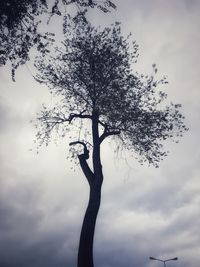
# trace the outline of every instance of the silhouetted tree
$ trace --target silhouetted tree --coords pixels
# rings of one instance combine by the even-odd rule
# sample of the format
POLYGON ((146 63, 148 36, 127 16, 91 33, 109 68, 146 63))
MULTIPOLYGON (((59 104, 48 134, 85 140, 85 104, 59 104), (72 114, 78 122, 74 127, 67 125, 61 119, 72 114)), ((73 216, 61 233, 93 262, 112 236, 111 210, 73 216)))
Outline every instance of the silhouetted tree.
POLYGON ((156 80, 155 76, 157 69, 153 64, 153 75, 149 76, 140 75, 133 71, 138 54, 138 47, 136 43, 130 41, 130 36, 124 38, 121 33, 120 23, 116 23, 110 27, 103 29, 93 27, 81 16, 72 21, 66 15, 64 25, 65 40, 62 47, 56 48, 54 53, 49 53, 44 57, 39 57, 35 64, 38 70, 36 78, 40 83, 47 85, 54 96, 60 98, 60 105, 56 105, 53 109, 44 108, 39 115, 39 126, 37 137, 41 143, 48 143, 52 136, 53 130, 60 132, 63 137, 75 127, 76 139, 69 143, 76 153, 82 170, 88 182, 90 191, 89 200, 82 227, 79 246, 78 259, 78 267, 93 267, 93 242, 95 226, 98 211, 100 206, 103 177, 100 148, 104 140, 109 137, 113 137, 118 140, 122 147, 139 154, 141 163, 146 160, 157 167, 159 162, 167 154, 162 149, 162 141, 170 137, 179 136, 186 128, 183 122, 184 118, 179 111, 180 104, 168 104, 164 103, 167 95, 156 88, 166 83, 166 79, 156 80), (71 27, 70 34, 67 27, 71 27))
MULTIPOLYGON (((1 45, 0 50, 0 66, 5 65, 8 60, 11 62, 12 68, 12 77, 14 81, 15 71, 18 66, 24 64, 29 58, 29 53, 30 49, 34 46, 40 52, 45 53, 48 42, 52 40, 52 33, 43 33, 38 30, 38 26, 41 22, 41 15, 45 14, 49 16, 49 20, 54 15, 62 15, 64 9, 63 7, 70 4, 76 4, 80 13, 80 7, 87 8, 92 8, 96 7, 104 12, 108 12, 112 9, 117 7, 110 1, 108 0, 101 1, 97 0, 54 0, 50 7, 49 5, 49 1, 45 0, 2 0, 0 6, 0 41, 1 45)), ((51 27, 49 27, 49 31, 51 31, 51 27)))

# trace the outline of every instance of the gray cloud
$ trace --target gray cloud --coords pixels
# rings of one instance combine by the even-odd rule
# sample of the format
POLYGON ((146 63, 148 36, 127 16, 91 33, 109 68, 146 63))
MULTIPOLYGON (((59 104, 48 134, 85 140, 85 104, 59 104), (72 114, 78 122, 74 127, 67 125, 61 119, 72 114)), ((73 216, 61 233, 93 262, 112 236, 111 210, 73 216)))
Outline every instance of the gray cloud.
MULTIPOLYGON (((200 99, 199 86, 199 25, 200 1, 181 1, 148 0, 138 1, 120 1, 118 10, 109 15, 100 14, 92 10, 90 16, 96 24, 102 23, 106 24, 115 20, 121 20, 124 33, 132 32, 140 47, 140 57, 136 68, 142 72, 150 72, 152 62, 158 63, 158 75, 167 74, 170 83, 166 88, 170 100, 182 103, 187 125, 190 129, 178 144, 168 142, 165 147, 171 151, 158 170, 147 166, 141 166, 127 154, 127 163, 120 157, 115 159, 112 146, 107 143, 103 146, 102 154, 105 179, 103 187, 102 204, 97 223, 94 249, 96 266, 103 267, 148 267, 159 266, 158 263, 149 261, 148 256, 164 258, 179 256, 179 262, 169 262, 167 266, 198 267, 200 260, 199 219, 200 207, 199 130, 199 103, 200 99)), ((28 70, 22 66, 17 72, 17 83, 11 83, 7 69, 1 69, 0 128, 0 155, 1 163, 0 194, 0 266, 5 267, 24 266, 28 267, 75 266, 80 229, 88 197, 88 189, 87 184, 79 168, 74 172, 70 170, 71 165, 66 159, 68 143, 67 137, 56 146, 52 144, 46 148, 42 148, 39 154, 35 153, 33 141, 35 137, 34 127, 28 122, 35 117, 43 102, 53 103, 47 89, 38 85, 32 78, 28 70)))

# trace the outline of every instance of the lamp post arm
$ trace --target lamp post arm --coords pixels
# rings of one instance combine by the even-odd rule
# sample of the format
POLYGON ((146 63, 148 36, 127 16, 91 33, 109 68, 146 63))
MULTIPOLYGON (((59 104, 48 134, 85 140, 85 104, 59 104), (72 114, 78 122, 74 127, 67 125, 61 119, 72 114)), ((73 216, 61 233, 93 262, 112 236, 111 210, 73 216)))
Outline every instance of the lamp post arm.
POLYGON ((166 262, 168 261, 172 261, 176 260, 174 261, 178 260, 178 257, 174 257, 176 258, 173 258, 165 260, 166 262))
POLYGON ((178 260, 178 257, 173 258, 165 260, 158 259, 153 257, 149 257, 150 260, 154 260, 158 261, 163 262, 164 267, 166 267, 166 263, 167 261, 178 260))

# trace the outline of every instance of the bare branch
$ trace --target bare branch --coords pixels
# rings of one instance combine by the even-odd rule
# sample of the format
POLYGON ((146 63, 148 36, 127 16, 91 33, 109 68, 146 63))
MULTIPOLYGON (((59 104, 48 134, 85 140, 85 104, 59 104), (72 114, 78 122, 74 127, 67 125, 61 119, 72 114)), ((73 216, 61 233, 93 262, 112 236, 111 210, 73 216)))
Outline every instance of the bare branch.
POLYGON ((79 118, 84 119, 85 118, 90 119, 93 117, 91 115, 87 114, 82 114, 86 111, 85 110, 83 111, 78 114, 72 113, 70 114, 68 119, 65 121, 69 121, 70 124, 71 122, 74 118, 79 118))
POLYGON ((87 159, 89 158, 89 150, 87 148, 86 144, 82 141, 73 141, 75 142, 70 142, 69 144, 70 146, 79 144, 83 145, 84 149, 84 153, 83 154, 86 160, 87 159))
POLYGON ((78 145, 82 145, 84 148, 84 152, 82 154, 78 155, 79 160, 81 168, 82 168, 83 173, 84 173, 86 178, 87 178, 89 185, 91 186, 93 182, 95 177, 94 178, 94 174, 91 170, 86 160, 89 159, 89 150, 87 148, 86 144, 82 141, 74 141, 69 144, 70 146, 80 144, 78 145))

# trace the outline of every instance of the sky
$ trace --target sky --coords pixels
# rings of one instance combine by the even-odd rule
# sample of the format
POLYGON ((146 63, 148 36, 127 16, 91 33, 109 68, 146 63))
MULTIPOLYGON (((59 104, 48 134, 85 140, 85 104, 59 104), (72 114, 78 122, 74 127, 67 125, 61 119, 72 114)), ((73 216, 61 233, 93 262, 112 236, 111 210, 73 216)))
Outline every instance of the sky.
MULTIPOLYGON (((125 0, 117 2, 116 10, 107 15, 91 9, 89 17, 94 25, 108 25, 116 21, 121 21, 124 35, 130 33, 139 46, 139 58, 135 68, 140 73, 151 73, 153 62, 157 65, 159 78, 166 74, 169 83, 165 88, 170 101, 182 104, 182 112, 186 118, 185 122, 189 130, 177 144, 167 140, 165 146, 170 152, 158 169, 146 164, 142 166, 128 154, 117 156, 114 152, 115 144, 106 141, 102 148, 102 158, 104 177, 101 206, 97 221, 94 245, 94 255, 95 267, 162 267, 162 262, 148 260, 150 256, 162 259, 178 257, 178 261, 167 262, 167 266, 188 267, 199 267, 200 257, 200 237, 199 233, 200 217, 200 151, 199 147, 200 125, 200 56, 199 49, 200 37, 199 33, 200 23, 200 0, 125 0)), ((30 74, 35 72, 30 62, 20 68, 16 71, 16 82, 12 82, 9 65, 0 69, 0 209, 0 267, 75 267, 76 263, 80 230, 88 198, 88 185, 79 167, 74 165, 67 159, 69 141, 67 137, 56 144, 52 143, 47 147, 42 147, 38 153, 34 142, 36 131, 34 125, 29 121, 34 120, 43 103, 53 104, 54 102, 46 87, 38 84, 30 74)), ((53 20, 51 27, 57 27, 53 20)))

